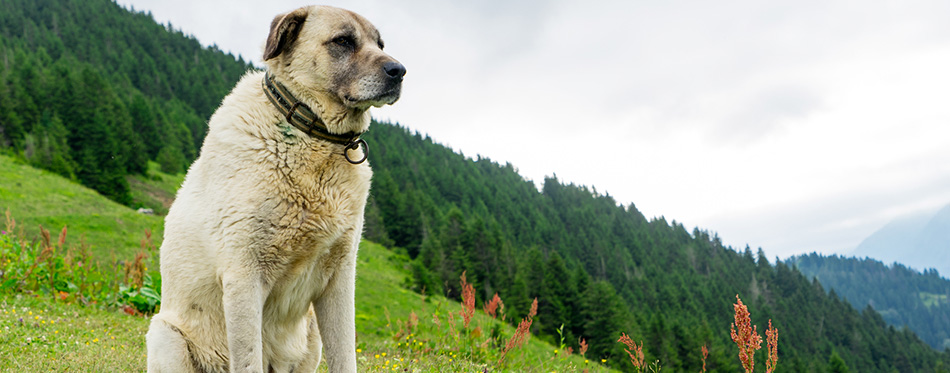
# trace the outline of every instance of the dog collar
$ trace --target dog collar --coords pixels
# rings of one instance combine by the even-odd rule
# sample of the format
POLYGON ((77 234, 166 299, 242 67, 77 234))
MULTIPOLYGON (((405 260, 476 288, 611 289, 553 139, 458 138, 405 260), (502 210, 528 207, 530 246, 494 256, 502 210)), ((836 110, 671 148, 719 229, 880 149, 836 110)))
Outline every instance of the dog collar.
POLYGON ((353 164, 359 164, 365 161, 368 155, 368 147, 366 141, 360 138, 362 132, 350 132, 342 134, 331 134, 322 119, 307 105, 296 99, 285 86, 280 83, 268 72, 262 82, 263 91, 269 100, 289 123, 310 136, 322 139, 337 144, 344 145, 343 155, 347 161, 353 164), (363 158, 355 160, 351 159, 348 154, 348 150, 354 150, 361 147, 363 151, 363 158))

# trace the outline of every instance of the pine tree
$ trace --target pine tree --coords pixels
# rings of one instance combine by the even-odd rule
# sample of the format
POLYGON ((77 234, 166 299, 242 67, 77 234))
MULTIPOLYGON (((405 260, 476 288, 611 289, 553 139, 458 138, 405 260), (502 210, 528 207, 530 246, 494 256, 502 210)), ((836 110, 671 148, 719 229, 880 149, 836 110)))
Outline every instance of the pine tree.
POLYGON ((828 373, 847 373, 851 371, 847 366, 845 362, 838 353, 837 351, 833 350, 828 362, 828 373))

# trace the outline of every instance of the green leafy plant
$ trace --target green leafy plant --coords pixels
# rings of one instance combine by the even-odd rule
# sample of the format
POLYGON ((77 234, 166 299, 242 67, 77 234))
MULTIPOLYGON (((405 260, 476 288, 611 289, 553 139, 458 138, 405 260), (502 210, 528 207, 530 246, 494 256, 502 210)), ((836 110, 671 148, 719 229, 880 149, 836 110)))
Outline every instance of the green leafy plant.
POLYGON ((151 242, 151 233, 146 230, 141 250, 132 261, 124 262, 115 261, 115 267, 102 268, 92 257, 91 251, 83 240, 78 247, 66 245, 67 227, 63 227, 56 242, 52 241, 50 232, 41 226, 40 237, 32 242, 25 240, 22 233, 15 234, 16 222, 7 211, 6 218, 6 229, 0 233, 0 293, 22 293, 48 297, 59 301, 112 306, 123 309, 127 313, 140 315, 155 312, 160 303, 161 276, 157 271, 149 272, 147 266, 149 254, 154 248, 151 242))

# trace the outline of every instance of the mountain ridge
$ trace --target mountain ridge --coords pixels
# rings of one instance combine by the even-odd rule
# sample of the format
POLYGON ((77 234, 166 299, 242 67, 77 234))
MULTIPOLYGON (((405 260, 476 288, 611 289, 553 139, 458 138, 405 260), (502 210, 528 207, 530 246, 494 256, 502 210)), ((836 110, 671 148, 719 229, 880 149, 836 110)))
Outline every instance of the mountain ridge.
POLYGON ((936 269, 944 278, 950 278, 950 203, 937 211, 912 215, 895 219, 890 222, 864 239, 849 255, 857 257, 867 257, 879 260, 886 263, 897 262, 922 271, 932 268, 936 269))
POLYGON ((907 327, 914 331, 926 342, 937 350, 950 348, 950 280, 939 276, 936 270, 931 269, 921 272, 898 263, 888 264, 869 258, 844 257, 836 255, 828 256, 811 253, 790 258, 785 261, 791 266, 794 266, 808 277, 816 279, 829 291, 833 291, 858 309, 870 306, 876 310, 887 323, 897 328, 907 327))

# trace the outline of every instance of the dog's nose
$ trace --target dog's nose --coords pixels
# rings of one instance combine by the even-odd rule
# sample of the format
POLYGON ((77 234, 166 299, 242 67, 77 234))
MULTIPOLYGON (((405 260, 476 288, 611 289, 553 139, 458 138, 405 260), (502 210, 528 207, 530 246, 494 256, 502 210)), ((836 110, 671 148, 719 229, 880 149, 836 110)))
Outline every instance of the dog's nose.
POLYGON ((401 63, 395 62, 388 62, 383 65, 383 69, 387 75, 391 78, 398 79, 402 79, 406 73, 406 69, 401 63))

